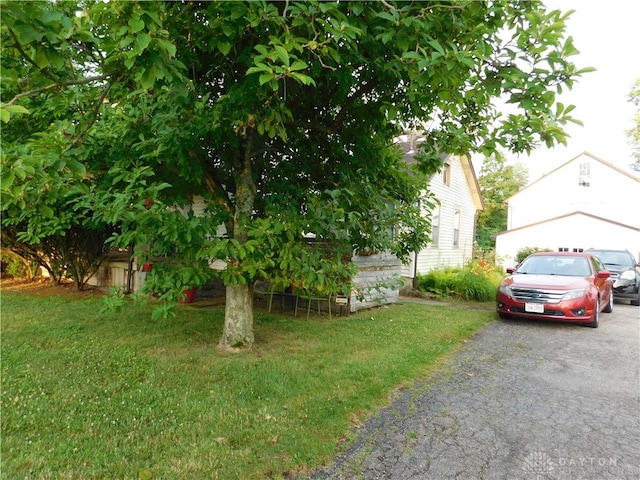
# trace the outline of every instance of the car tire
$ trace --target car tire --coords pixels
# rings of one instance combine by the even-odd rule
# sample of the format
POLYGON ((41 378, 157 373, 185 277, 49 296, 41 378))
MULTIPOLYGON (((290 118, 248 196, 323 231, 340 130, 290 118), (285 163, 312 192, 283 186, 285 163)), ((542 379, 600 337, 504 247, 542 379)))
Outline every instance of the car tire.
POLYGON ((593 316, 592 321, 588 323, 586 323, 583 325, 589 327, 594 328, 598 328, 599 326, 600 301, 599 297, 598 299, 597 297, 593 316))
POLYGON ((611 293, 609 299, 609 301, 603 310, 603 312, 608 313, 612 313, 613 309, 613 305, 614 301, 613 297, 613 293, 611 293))
POLYGON ((640 306, 640 287, 638 293, 636 300, 631 300, 630 304, 636 306, 640 306))

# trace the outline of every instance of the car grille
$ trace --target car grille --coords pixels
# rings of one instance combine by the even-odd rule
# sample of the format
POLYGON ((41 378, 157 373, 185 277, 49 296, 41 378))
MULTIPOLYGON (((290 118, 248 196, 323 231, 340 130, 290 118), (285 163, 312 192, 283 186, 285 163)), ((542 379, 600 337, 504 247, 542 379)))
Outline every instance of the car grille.
POLYGON ((566 315, 560 310, 550 309, 545 309, 544 313, 539 313, 525 312, 525 309, 522 307, 514 306, 509 308, 509 311, 515 313, 525 313, 528 315, 552 316, 562 316, 566 315))
POLYGON ((560 302, 563 297, 565 292, 561 291, 547 290, 512 288, 511 291, 513 296, 517 301, 524 302, 549 303, 556 304, 560 302))

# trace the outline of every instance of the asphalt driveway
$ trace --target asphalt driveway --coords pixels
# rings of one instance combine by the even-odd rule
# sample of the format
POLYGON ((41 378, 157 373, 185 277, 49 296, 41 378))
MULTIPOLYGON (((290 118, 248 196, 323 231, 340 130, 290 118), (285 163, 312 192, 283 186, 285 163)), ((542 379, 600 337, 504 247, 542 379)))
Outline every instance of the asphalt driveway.
POLYGON ((617 303, 612 314, 602 314, 600 328, 594 329, 574 325, 531 321, 496 320, 475 336, 435 379, 400 392, 389 407, 382 410, 358 430, 355 444, 331 466, 312 475, 313 479, 462 479, 615 479, 640 479, 640 308, 617 303))

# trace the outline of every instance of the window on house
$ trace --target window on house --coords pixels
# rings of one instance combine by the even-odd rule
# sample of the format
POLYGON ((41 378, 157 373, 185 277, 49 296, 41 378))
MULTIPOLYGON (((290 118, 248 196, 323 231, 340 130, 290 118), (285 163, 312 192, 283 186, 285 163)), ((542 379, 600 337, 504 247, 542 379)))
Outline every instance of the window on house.
POLYGON ((584 162, 579 165, 579 186, 588 187, 590 186, 590 162, 584 162))
POLYGON ((461 213, 460 208, 456 208, 454 212, 454 221, 453 242, 453 246, 455 247, 459 247, 460 239, 460 233, 461 213))
POLYGON ((443 171, 443 181, 444 185, 449 186, 451 185, 451 165, 448 161, 444 164, 443 171))
POLYGON ((432 240, 431 245, 434 247, 438 247, 439 243, 440 223, 440 207, 439 205, 434 208, 432 213, 431 228, 431 236, 432 240))

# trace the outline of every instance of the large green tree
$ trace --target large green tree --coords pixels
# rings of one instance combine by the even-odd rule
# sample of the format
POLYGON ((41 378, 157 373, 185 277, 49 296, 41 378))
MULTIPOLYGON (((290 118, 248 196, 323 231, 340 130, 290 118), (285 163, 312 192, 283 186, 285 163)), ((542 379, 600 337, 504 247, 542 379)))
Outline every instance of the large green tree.
POLYGON ((110 238, 113 246, 134 246, 138 258, 165 255, 164 276, 150 282, 174 293, 188 283, 201 282, 213 271, 207 267, 208 258, 223 259, 227 267, 219 273, 227 287, 226 318, 221 347, 253 342, 252 284, 260 276, 330 291, 347 284, 354 268, 345 260, 355 248, 389 249, 401 257, 428 241, 428 223, 419 216, 420 175, 408 171, 391 141, 401 126, 430 125, 419 164, 421 174, 428 175, 440 167, 439 153, 493 152, 500 147, 517 153, 566 141, 562 125, 571 120, 570 108, 556 102, 556 94, 582 74, 569 58, 577 52, 565 31, 566 13, 546 10, 540 1, 338 2, 228 2, 108 2, 88 0, 75 2, 2 2, 3 169, 2 174, 3 221, 22 228, 21 240, 36 244, 47 235, 62 234, 76 222, 117 226, 119 233, 110 238), (207 208, 199 217, 185 213, 196 194, 205 198, 207 208), (509 105, 508 111, 494 108, 496 98, 509 105), (226 236, 215 236, 217 225, 226 226, 226 236), (303 239, 305 232, 316 235, 313 245, 303 239))
POLYGON ((484 200, 485 208, 478 213, 476 229, 476 242, 478 247, 483 250, 489 250, 495 248, 495 240, 494 235, 507 229, 507 208, 505 201, 528 183, 528 171, 525 166, 519 163, 509 165, 503 153, 497 152, 493 155, 484 159, 479 175, 478 180, 484 200))

